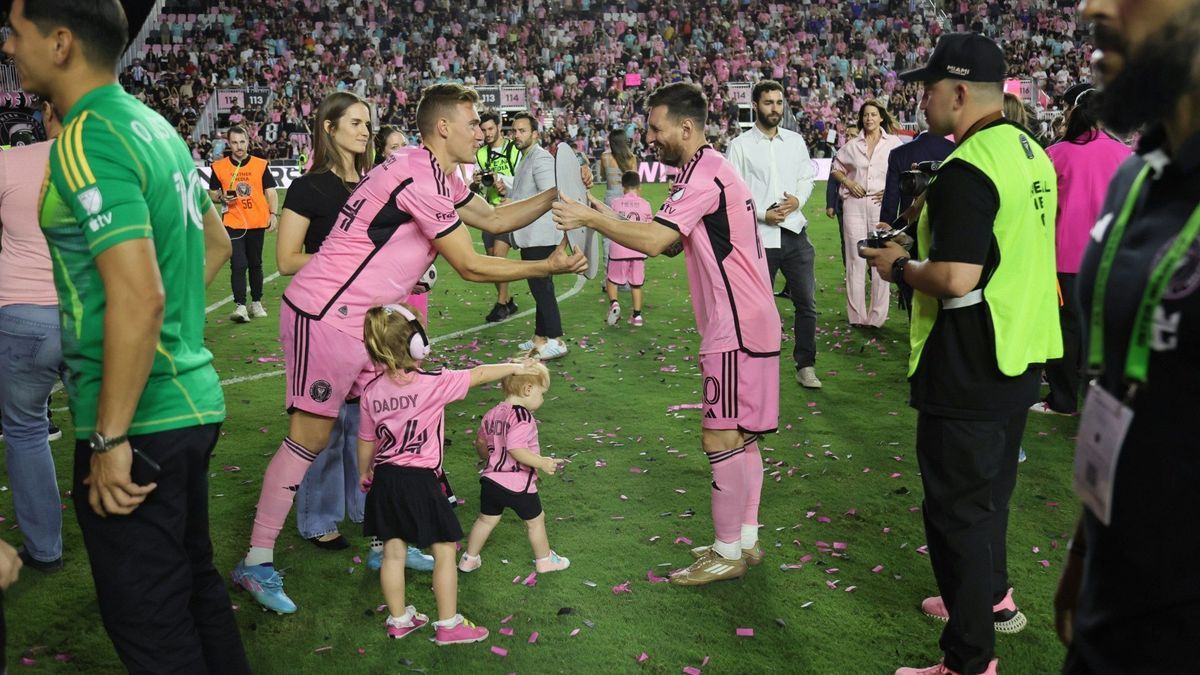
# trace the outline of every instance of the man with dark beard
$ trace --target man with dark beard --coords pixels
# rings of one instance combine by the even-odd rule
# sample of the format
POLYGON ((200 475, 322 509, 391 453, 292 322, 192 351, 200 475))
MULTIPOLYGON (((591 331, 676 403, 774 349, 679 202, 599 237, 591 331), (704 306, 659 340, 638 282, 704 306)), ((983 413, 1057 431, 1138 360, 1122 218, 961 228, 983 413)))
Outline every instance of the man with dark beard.
POLYGON ((776 271, 782 271, 795 311, 794 327, 795 341, 793 352, 797 381, 806 388, 818 388, 822 385, 815 372, 816 343, 815 268, 815 253, 806 231, 807 221, 801 210, 813 190, 813 170, 807 147, 802 136, 781 126, 786 107, 783 86, 772 80, 761 80, 751 91, 757 119, 755 125, 730 142, 728 158, 751 190, 760 237, 766 250, 769 274, 773 285, 776 271))
POLYGON ((1092 60, 1103 96, 1102 119, 1117 134, 1143 129, 1137 155, 1123 165, 1112 181, 1078 277, 1083 315, 1089 326, 1088 363, 1093 377, 1082 414, 1075 464, 1075 488, 1086 505, 1072 541, 1056 598, 1056 628, 1069 648, 1064 673, 1175 673, 1196 671, 1195 640, 1200 633, 1200 576, 1191 568, 1200 556, 1200 539, 1191 534, 1200 515, 1200 457, 1196 451, 1192 413, 1200 402, 1195 373, 1200 341, 1200 119, 1200 0, 1089 0, 1081 5, 1083 16, 1092 23, 1097 49, 1092 60))

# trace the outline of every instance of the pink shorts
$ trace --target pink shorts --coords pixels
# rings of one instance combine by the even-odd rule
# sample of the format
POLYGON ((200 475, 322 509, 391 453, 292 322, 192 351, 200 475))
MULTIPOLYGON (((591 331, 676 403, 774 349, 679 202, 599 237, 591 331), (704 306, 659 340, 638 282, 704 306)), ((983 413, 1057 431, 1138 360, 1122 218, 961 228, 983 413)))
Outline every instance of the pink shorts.
POLYGON ((644 285, 645 277, 645 261, 640 259, 630 259, 628 260, 609 260, 607 267, 607 280, 611 283, 618 285, 628 284, 633 287, 640 287, 644 285))
POLYGON ((428 292, 421 294, 411 294, 406 298, 404 302, 418 310, 422 319, 428 324, 428 292))
POLYGON ((757 357, 738 350, 700 355, 700 369, 703 380, 702 428, 718 430, 738 429, 751 434, 773 433, 778 427, 779 395, 779 356, 757 357))
POLYGON ((376 374, 362 341, 354 338, 325 323, 311 319, 296 312, 291 306, 283 302, 280 313, 280 329, 285 365, 286 387, 285 402, 289 413, 298 409, 312 414, 336 418, 344 400, 358 396, 361 390, 376 374))

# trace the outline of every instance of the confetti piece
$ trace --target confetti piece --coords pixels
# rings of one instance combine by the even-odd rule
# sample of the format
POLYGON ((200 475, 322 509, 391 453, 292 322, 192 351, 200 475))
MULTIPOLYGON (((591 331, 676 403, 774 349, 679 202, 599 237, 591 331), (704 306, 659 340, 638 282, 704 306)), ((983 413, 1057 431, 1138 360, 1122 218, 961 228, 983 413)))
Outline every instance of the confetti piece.
POLYGON ((497 646, 492 646, 490 649, 492 653, 493 653, 501 657, 507 656, 508 650, 504 648, 497 646))
POLYGON ((498 632, 502 635, 509 636, 513 636, 514 632, 513 628, 507 627, 503 627, 505 628, 500 628, 498 632))
POLYGON ((707 666, 708 665, 710 661, 710 657, 706 655, 703 659, 701 665, 702 668, 707 666))
POLYGON ((576 628, 569 633, 569 637, 573 637, 580 633, 582 629, 576 628))
POLYGON ((702 675, 701 670, 694 667, 684 667, 681 671, 686 675, 702 675))
POLYGON ((378 613, 385 611, 387 609, 387 605, 385 604, 380 604, 375 608, 375 612, 378 613))
POLYGON ((686 545, 692 545, 693 541, 686 537, 681 536, 675 539, 674 544, 678 544, 682 543, 686 545))
POLYGON ((514 615, 510 614, 503 618, 500 622, 502 624, 506 624, 513 619, 514 615))
POLYGON ((801 609, 805 609, 809 607, 814 604, 813 601, 807 601, 801 605, 801 609))
POLYGON ((686 494, 686 490, 677 488, 675 491, 678 494, 686 494))
POLYGON ((1039 560, 1038 563, 1039 564, 1044 568, 1049 568, 1051 565, 1049 560, 1039 560))
POLYGON ((833 542, 833 550, 846 550, 848 545, 844 542, 833 542))
POLYGON ((356 555, 352 558, 352 562, 356 564, 362 564, 362 560, 361 557, 356 555))
POLYGON ((229 465, 223 467, 223 471, 232 473, 241 471, 241 468, 238 466, 229 465))
POLYGON ((652 570, 647 570, 647 580, 651 583, 664 583, 669 580, 666 578, 660 577, 654 574, 652 570))
POLYGON ((539 632, 535 631, 531 633, 531 634, 528 640, 528 644, 533 644, 537 642, 539 637, 539 632))
POLYGON ((635 474, 639 474, 644 473, 642 469, 638 467, 630 467, 629 472, 635 474))
POLYGON ((884 569, 884 565, 877 565, 871 569, 871 572, 875 573, 879 573, 884 569))
POLYGON ((852 592, 858 587, 853 585, 849 586, 844 589, 842 589, 846 592, 852 592))
POLYGON ((314 649, 314 653, 322 653, 329 652, 333 650, 333 645, 325 645, 314 649))
POLYGON ((583 584, 591 588, 595 588, 599 585, 596 582, 588 580, 584 580, 583 584))
POLYGON ((358 647, 357 652, 359 655, 365 655, 365 651, 366 652, 365 648, 359 648, 358 647))
POLYGON ((928 545, 922 545, 916 549, 916 553, 923 555, 928 555, 928 545))
POLYGON ((532 587, 536 585, 537 581, 537 572, 533 571, 527 576, 522 583, 528 587, 532 587))
POLYGON ((643 663, 649 659, 647 652, 643 652, 636 657, 636 662, 640 664, 643 663))
POLYGON ((754 637, 754 630, 751 628, 746 628, 737 628, 735 632, 737 637, 754 637))
POLYGON ((623 583, 612 587, 612 591, 614 595, 622 593, 632 593, 629 580, 623 583))
POLYGON ((21 664, 27 666, 32 666, 36 663, 34 659, 27 657, 23 657, 19 660, 21 664))
POLYGON ((68 654, 59 653, 61 654, 56 654, 54 658, 56 662, 65 663, 69 662, 74 658, 68 654))

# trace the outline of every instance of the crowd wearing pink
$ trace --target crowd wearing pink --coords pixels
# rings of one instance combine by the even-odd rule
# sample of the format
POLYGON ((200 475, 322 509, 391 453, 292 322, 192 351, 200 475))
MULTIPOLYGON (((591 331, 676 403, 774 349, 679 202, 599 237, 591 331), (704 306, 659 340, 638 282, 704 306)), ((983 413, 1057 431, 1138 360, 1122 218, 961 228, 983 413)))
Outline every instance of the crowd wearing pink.
POLYGON ((1088 244, 1089 234, 1100 212, 1110 181, 1120 165, 1132 153, 1131 148, 1101 131, 1085 133, 1079 140, 1088 140, 1084 144, 1065 141, 1049 146, 1046 151, 1054 165, 1058 180, 1058 211, 1056 225, 1056 241, 1057 273, 1078 274, 1084 252, 1088 244))

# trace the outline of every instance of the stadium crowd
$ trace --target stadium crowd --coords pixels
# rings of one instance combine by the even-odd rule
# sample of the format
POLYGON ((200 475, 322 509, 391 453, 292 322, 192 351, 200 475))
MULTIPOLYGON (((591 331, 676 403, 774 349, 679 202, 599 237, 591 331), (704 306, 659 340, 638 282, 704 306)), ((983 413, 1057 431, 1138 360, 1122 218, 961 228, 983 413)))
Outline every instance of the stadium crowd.
POLYGON ((171 0, 140 57, 121 75, 122 84, 167 117, 191 143, 196 159, 217 159, 224 153, 223 126, 246 125, 264 155, 277 161, 306 154, 311 142, 307 123, 321 97, 332 90, 353 91, 374 104, 379 124, 394 124, 415 134, 414 118, 417 93, 430 84, 450 80, 470 85, 525 84, 532 112, 549 122, 545 141, 569 140, 584 155, 599 159, 609 128, 625 127, 634 148, 642 148, 643 95, 664 83, 689 79, 703 85, 714 110, 706 132, 720 150, 739 132, 739 111, 726 86, 728 82, 773 79, 784 84, 789 108, 814 155, 828 157, 847 140, 846 127, 865 100, 880 99, 902 124, 914 121, 920 87, 899 82, 895 74, 925 60, 941 32, 960 26, 1004 42, 1013 77, 1030 79, 1053 100, 1088 73, 1086 37, 1071 0, 1002 0, 986 3, 899 0, 860 2, 809 0, 793 3, 709 1, 622 2, 507 0, 495 6, 478 0, 465 9, 446 0, 389 6, 338 1, 171 0), (265 88, 274 92, 265 107, 233 108, 212 135, 193 136, 210 96, 224 88, 265 88))

